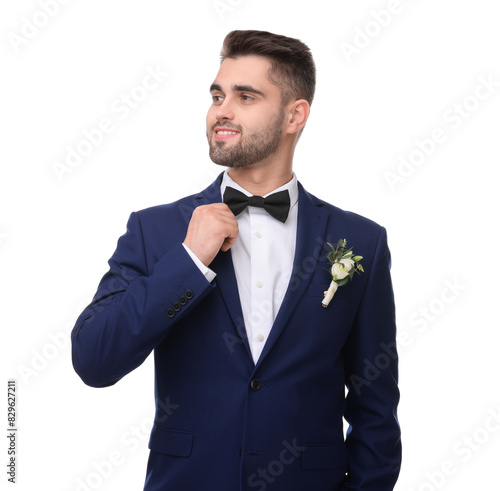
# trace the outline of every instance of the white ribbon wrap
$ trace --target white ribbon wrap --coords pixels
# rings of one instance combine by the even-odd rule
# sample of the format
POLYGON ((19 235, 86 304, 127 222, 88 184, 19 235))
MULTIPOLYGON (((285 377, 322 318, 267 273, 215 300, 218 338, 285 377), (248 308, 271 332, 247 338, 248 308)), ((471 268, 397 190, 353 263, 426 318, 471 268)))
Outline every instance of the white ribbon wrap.
POLYGON ((324 292, 324 298, 322 302, 322 306, 326 308, 329 304, 338 288, 338 284, 334 281, 332 281, 327 291, 324 292))

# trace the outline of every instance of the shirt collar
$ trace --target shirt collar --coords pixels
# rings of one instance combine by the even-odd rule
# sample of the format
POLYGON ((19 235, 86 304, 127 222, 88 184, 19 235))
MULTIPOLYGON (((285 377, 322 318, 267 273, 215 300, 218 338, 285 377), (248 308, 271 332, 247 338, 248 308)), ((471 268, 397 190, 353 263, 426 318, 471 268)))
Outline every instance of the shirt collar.
MULTIPOLYGON (((282 186, 263 196, 264 198, 274 193, 279 191, 288 190, 290 197, 290 208, 294 206, 297 202, 299 193, 298 190, 297 178, 294 172, 291 180, 282 186)), ((220 188, 221 196, 224 196, 224 192, 227 186, 233 187, 233 188, 238 190, 248 196, 252 196, 252 194, 242 187, 231 178, 228 174, 228 168, 224 172, 220 188)))

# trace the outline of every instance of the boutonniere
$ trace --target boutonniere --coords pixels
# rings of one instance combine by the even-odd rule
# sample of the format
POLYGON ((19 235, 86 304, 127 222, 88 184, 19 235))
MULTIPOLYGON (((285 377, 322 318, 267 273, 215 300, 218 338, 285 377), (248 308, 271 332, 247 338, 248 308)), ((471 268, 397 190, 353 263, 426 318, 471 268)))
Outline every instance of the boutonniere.
POLYGON ((362 274, 360 273, 365 271, 360 263, 362 256, 355 256, 352 251, 352 247, 346 250, 347 239, 340 239, 336 247, 327 242, 328 246, 332 249, 327 255, 330 267, 329 271, 332 277, 331 283, 327 291, 323 292, 325 296, 322 302, 322 306, 326 308, 329 304, 335 293, 339 287, 344 285, 350 281, 355 273, 362 274))

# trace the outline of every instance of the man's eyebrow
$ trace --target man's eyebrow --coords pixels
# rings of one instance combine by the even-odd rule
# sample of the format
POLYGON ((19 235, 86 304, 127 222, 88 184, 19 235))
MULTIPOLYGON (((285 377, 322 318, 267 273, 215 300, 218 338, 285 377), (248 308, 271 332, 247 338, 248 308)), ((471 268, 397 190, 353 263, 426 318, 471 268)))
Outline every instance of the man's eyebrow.
MULTIPOLYGON (((234 85, 232 88, 233 91, 238 92, 248 92, 256 94, 262 96, 260 97, 265 97, 265 94, 261 91, 255 88, 250 85, 234 85)), ((210 86, 210 92, 214 91, 218 91, 223 92, 221 86, 215 83, 210 86)))
POLYGON ((247 92, 254 93, 261 96, 261 97, 265 97, 264 93, 261 91, 255 88, 250 85, 234 85, 232 89, 234 90, 232 91, 247 92))

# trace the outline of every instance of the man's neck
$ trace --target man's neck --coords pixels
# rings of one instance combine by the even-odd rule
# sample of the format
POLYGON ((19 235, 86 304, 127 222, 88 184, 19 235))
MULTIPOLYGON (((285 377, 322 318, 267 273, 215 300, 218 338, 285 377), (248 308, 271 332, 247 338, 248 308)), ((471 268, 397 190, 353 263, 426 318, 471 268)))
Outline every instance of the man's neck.
POLYGON ((260 196, 264 196, 287 183, 293 178, 292 163, 288 165, 277 166, 267 165, 261 165, 257 164, 243 167, 233 167, 228 170, 228 176, 243 188, 254 195, 260 196))

